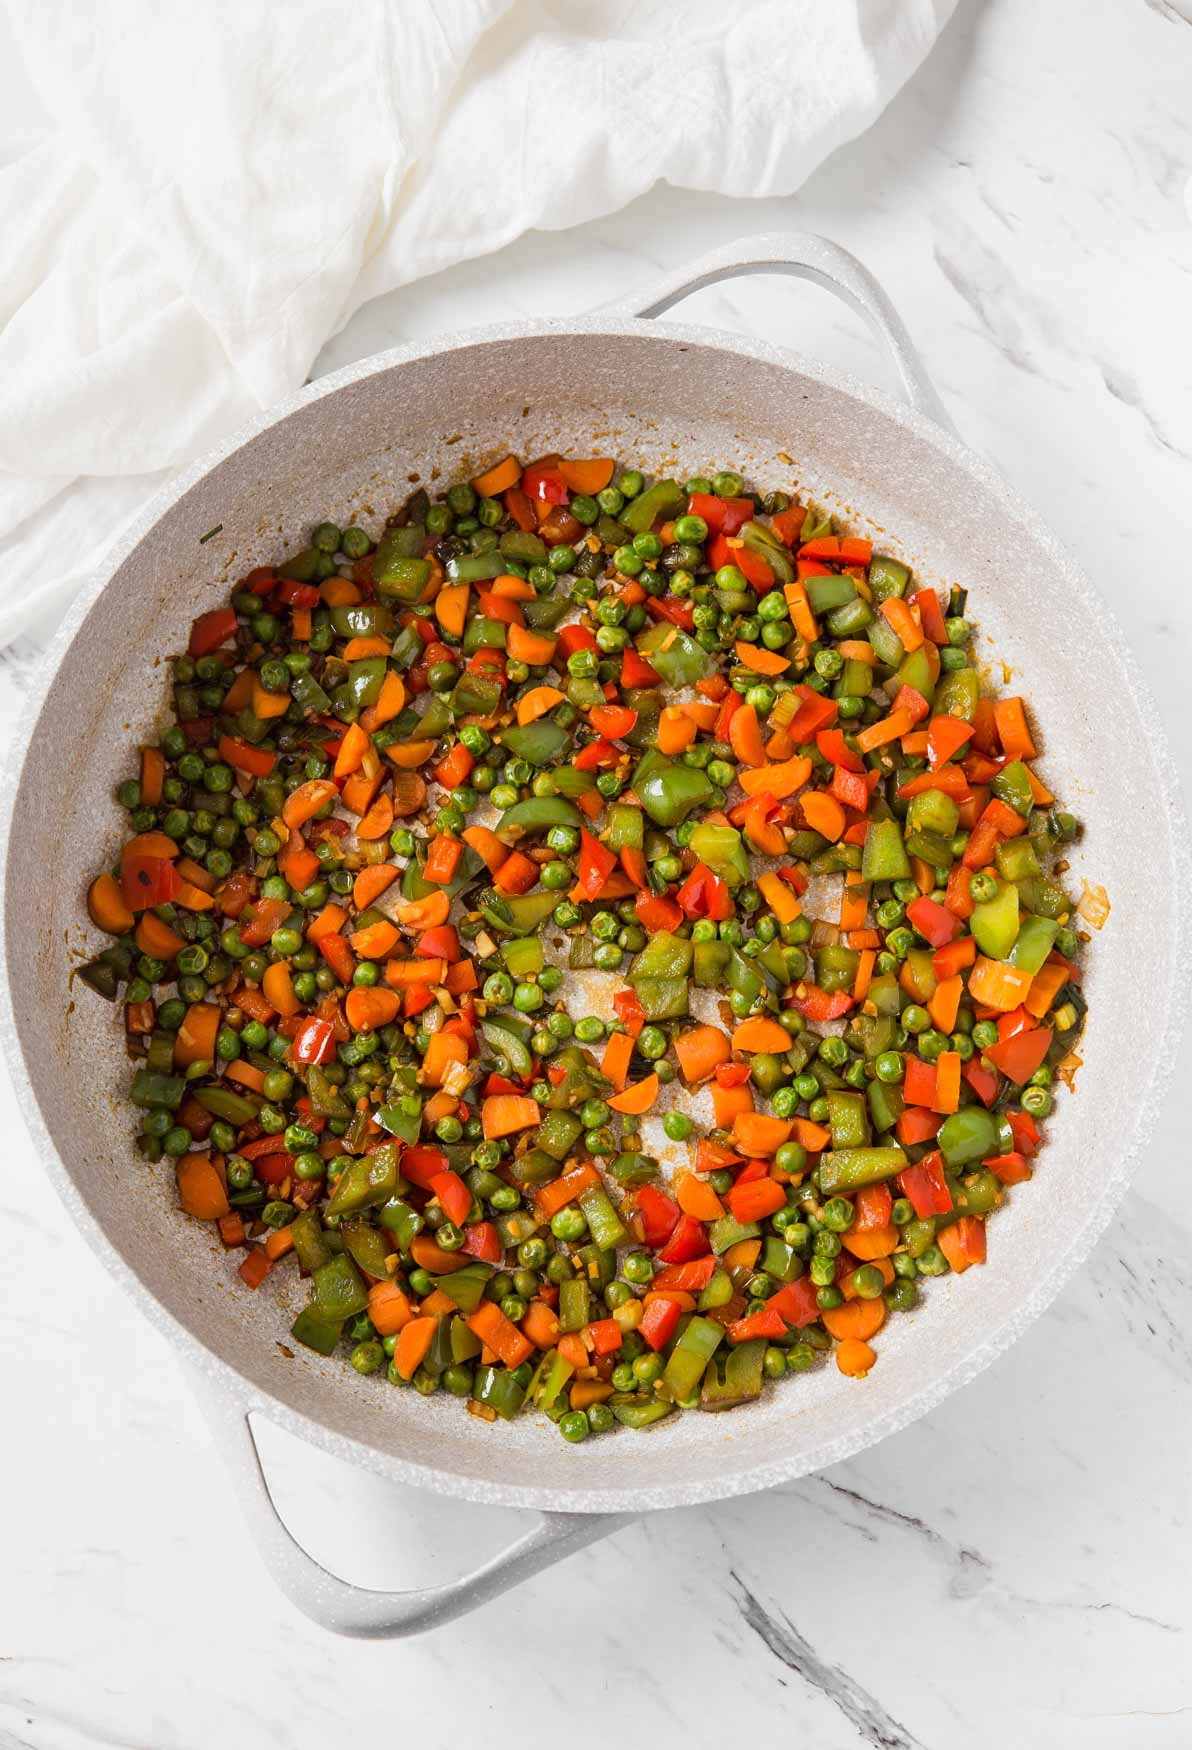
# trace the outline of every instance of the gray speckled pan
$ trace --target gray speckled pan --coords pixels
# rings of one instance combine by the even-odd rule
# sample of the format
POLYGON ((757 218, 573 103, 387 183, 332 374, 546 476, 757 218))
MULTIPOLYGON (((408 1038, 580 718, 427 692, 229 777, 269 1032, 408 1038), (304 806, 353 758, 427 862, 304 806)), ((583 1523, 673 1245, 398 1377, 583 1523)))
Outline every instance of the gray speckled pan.
POLYGON ((1104 603, 1032 512, 952 434, 895 313, 860 264, 820 238, 756 237, 710 257, 642 299, 583 321, 506 325, 384 354, 321 381, 184 475, 130 533, 69 616, 49 655, 6 786, 4 1035, 17 1089, 46 1167, 89 1242, 187 1359, 268 1564, 299 1607, 334 1630, 367 1635, 405 1634, 459 1613, 638 1513, 761 1489, 842 1459, 911 1422, 981 1370, 1046 1307, 1107 1225, 1148 1131, 1173 1058, 1186 970, 1189 855, 1175 779, 1154 709, 1104 603), (988 1268, 931 1284, 918 1312, 889 1321, 878 1366, 863 1385, 824 1368, 729 1416, 680 1415, 652 1430, 569 1447, 535 1418, 489 1427, 449 1402, 384 1389, 338 1362, 281 1352, 298 1292, 286 1271, 253 1296, 241 1289, 209 1229, 179 1218, 171 1175, 136 1160, 123 1096, 128 1074, 118 1013, 67 983, 72 964, 97 946, 82 903, 89 875, 122 834, 112 786, 127 774, 130 749, 157 727, 166 696, 160 657, 183 646, 194 614, 223 600, 234 576, 299 544, 314 520, 379 522, 415 479, 454 476, 511 448, 521 453, 611 451, 681 477, 716 459, 766 486, 798 486, 931 579, 971 586, 985 659, 1009 662, 1046 733, 1041 772, 1086 823, 1070 880, 1104 884, 1114 909, 1088 957, 1089 1016, 1077 1099, 1062 1098, 1037 1175, 993 1222, 988 1268), (362 1592, 325 1573, 291 1542, 272 1509, 248 1429, 251 1410, 382 1474, 462 1498, 542 1509, 542 1525, 480 1572, 450 1586, 406 1595, 362 1592), (649 320, 696 286, 748 271, 796 273, 830 287, 865 314, 892 347, 911 406, 789 352, 698 328, 649 320), (1147 991, 1148 1027, 1120 1025, 1147 991))

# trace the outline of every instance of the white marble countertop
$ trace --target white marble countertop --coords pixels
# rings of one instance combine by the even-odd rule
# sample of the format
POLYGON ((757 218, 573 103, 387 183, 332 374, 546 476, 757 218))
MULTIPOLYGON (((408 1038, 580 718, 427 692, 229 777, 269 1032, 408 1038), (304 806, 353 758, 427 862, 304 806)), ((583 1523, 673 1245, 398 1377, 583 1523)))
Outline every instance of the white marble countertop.
MULTIPOLYGON (((0 1744, 50 1750, 205 1750, 214 1743, 311 1749, 341 1737, 450 1742, 603 1744, 609 1731, 666 1745, 765 1737, 833 1750, 1171 1750, 1192 1744, 1190 1449, 1192 1440, 1192 1246, 1186 1129, 1173 1099, 1119 1219, 1078 1279, 1010 1354, 931 1417, 852 1462, 776 1493, 634 1525, 460 1625, 397 1647, 333 1642, 281 1601, 246 1543, 229 1488, 170 1350, 94 1262, 42 1178, 5 1082, 7 1136, 0 1348, 9 1409, 0 1426, 5 1516, 0 1594, 0 1744)), ((537 237, 364 310, 326 350, 323 369, 400 340, 499 316, 575 312, 648 280, 655 270, 746 232, 795 226, 834 235, 880 274, 908 322, 958 426, 1041 508, 1116 604, 1154 688, 1186 777, 1192 766, 1184 693, 1192 647, 1185 534, 1192 477, 1192 236, 1185 185, 1192 170, 1192 14, 1187 1, 964 0, 931 60, 867 137, 838 153, 796 199, 755 204, 658 190, 620 215, 561 236, 537 237)), ((443 1504, 359 1475, 266 1429, 262 1443, 281 1506, 312 1549, 352 1580, 380 1586, 428 1579, 501 1542, 515 1515, 443 1504)), ((761 280, 699 295, 684 315, 774 338, 884 380, 884 361, 853 319, 807 288, 761 280)), ((23 646, 0 663, 0 723, 10 731, 36 651, 23 646)))

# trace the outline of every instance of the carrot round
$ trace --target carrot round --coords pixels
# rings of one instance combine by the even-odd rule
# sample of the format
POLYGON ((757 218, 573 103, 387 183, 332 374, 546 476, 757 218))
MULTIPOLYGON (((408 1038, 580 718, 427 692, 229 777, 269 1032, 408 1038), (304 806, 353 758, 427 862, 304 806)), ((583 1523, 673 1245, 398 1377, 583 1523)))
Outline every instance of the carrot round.
POLYGON ((183 1068, 195 1062, 203 1061, 213 1063, 216 1056, 215 1044, 221 1023, 222 1011, 216 1003, 199 1003, 190 1004, 175 1037, 174 1050, 174 1065, 183 1068))
POLYGON ((779 1023, 763 1017, 755 1017, 742 1022, 735 1030, 732 1037, 732 1047, 734 1051, 782 1055, 791 1049, 791 1035, 779 1023))
POLYGON ((217 1220, 230 1212, 225 1188, 212 1158, 204 1153, 186 1153, 177 1160, 175 1172, 181 1206, 186 1213, 200 1220, 217 1220))
POLYGON ((768 649, 744 642, 739 640, 734 647, 738 660, 746 667, 757 673, 770 676, 784 674, 791 664, 788 658, 768 649))
POLYGON ((142 913, 136 927, 135 940, 142 952, 153 957, 170 961, 186 946, 185 940, 152 912, 147 911, 142 913))
POLYGON ((97 927, 110 934, 121 935, 133 929, 136 922, 136 916, 125 903, 120 885, 111 873, 105 871, 92 882, 87 895, 87 908, 92 921, 97 927))
POLYGON ((521 466, 516 457, 510 454, 481 474, 473 478, 472 483, 474 490, 482 497, 496 497, 518 484, 521 476, 521 466))
POLYGON ((640 1115, 649 1111, 653 1106, 657 1098, 660 1085, 658 1075, 652 1073, 638 1083, 609 1099, 608 1104, 612 1109, 626 1115, 640 1115))
MULTIPOLYGON (((730 1055, 729 1040, 721 1029, 710 1025, 702 1025, 675 1036, 674 1046, 685 1081, 690 1085, 704 1080, 713 1074, 718 1065, 727 1061, 730 1055)), ((782 1049, 789 1049, 789 1037, 782 1049)))
POLYGON ((870 1371, 877 1358, 875 1352, 866 1341, 858 1339, 847 1339, 839 1344, 836 1353, 836 1363, 840 1372, 848 1377, 862 1378, 870 1371))
POLYGON ((556 686, 543 685, 531 689, 517 700, 516 712, 518 725, 524 726, 536 720, 558 705, 564 702, 565 696, 556 686))
POLYGON ((510 657, 532 666, 546 665, 553 659, 557 640, 518 625, 509 625, 506 644, 510 657))
MULTIPOLYGON (((768 793, 777 801, 792 795, 806 784, 810 777, 812 768, 810 758, 796 757, 767 765, 759 761, 756 768, 738 773, 738 781, 743 791, 751 797, 768 793)), ((741 714, 738 710, 733 720, 741 714)))
POLYGON ((283 821, 291 829, 299 828, 309 820, 337 796, 336 785, 327 779, 315 779, 306 782, 288 796, 282 810, 283 821))
POLYGON ((800 799, 800 806, 808 826, 832 843, 837 842, 845 830, 846 818, 844 809, 836 798, 819 791, 806 791, 800 799))
POLYGON ((890 1255, 896 1250, 899 1243, 898 1228, 890 1225, 864 1230, 852 1229, 844 1237, 845 1246, 853 1256, 864 1262, 873 1262, 890 1255))
POLYGON ((385 1280, 374 1283, 369 1291, 368 1315, 380 1336, 397 1335, 413 1318, 413 1311, 408 1297, 404 1290, 392 1281, 385 1280))
POLYGON ((358 872, 353 885, 353 901, 358 911, 367 910, 381 894, 387 890, 398 877, 399 871, 395 866, 386 863, 367 865, 358 872))
POLYGON ((399 1330, 393 1358, 395 1370, 404 1380, 410 1380, 428 1353, 437 1328, 437 1320, 432 1317, 414 1317, 399 1330))
POLYGON ((377 840, 386 836, 391 830, 395 816, 394 804, 390 796, 384 792, 377 796, 362 819, 358 822, 356 830, 358 839, 365 841, 377 840))
POLYGON ((820 1315, 828 1333, 841 1342, 852 1339, 865 1342, 882 1328, 887 1312, 882 1298, 868 1300, 857 1297, 837 1308, 824 1310, 820 1315))
POLYGON ((757 768, 763 767, 767 761, 756 709, 750 705, 742 705, 734 712, 729 725, 729 737, 730 743, 739 760, 748 767, 757 768))
POLYGON ((400 1010, 401 1000, 393 990, 383 987, 364 987, 354 986, 348 993, 345 1003, 345 1013, 349 1025, 356 1033, 373 1031, 395 1020, 400 1010))
POLYGON ((733 1126, 736 1143, 749 1158, 761 1158, 772 1156, 780 1146, 791 1137, 793 1126, 790 1120, 784 1120, 752 1112, 737 1113, 733 1126))
POLYGON ((578 495, 593 496, 610 484, 614 471, 614 461, 610 458, 599 457, 588 459, 562 459, 558 464, 558 469, 572 492, 578 495))

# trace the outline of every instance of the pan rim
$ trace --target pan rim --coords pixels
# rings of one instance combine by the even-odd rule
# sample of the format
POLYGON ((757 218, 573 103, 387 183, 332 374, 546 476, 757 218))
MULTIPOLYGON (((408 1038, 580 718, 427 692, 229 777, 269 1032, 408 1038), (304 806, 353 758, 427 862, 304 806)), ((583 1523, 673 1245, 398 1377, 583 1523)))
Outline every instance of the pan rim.
MULTIPOLYGON (((248 1411, 257 1411, 298 1437, 369 1471, 450 1497, 518 1508, 579 1513, 643 1512, 736 1497, 797 1479, 850 1456, 907 1427, 984 1370, 1053 1302, 1108 1227, 1150 1136, 1173 1072, 1188 1005, 1188 988, 1172 979, 1147 1081, 1137 1095, 1130 1143, 1118 1155, 1099 1195, 1052 1269, 1016 1309, 948 1368, 860 1429, 829 1437, 793 1456, 780 1454, 738 1472, 676 1482, 664 1478, 610 1489, 517 1483, 435 1468, 434 1462, 404 1459, 319 1421, 252 1381, 202 1341, 155 1296, 88 1208, 58 1151, 29 1076, 7 976, 0 992, 0 1036, 28 1130, 57 1193, 97 1258, 189 1363, 248 1411)), ((642 339, 709 349, 792 372, 878 412, 938 451, 975 480, 1032 534, 1075 598, 1095 611, 1141 721, 1167 816, 1174 906, 1170 963, 1180 965, 1192 942, 1192 855, 1179 776, 1153 696, 1109 606, 1043 520, 984 459, 924 415, 848 372, 825 366, 795 351, 706 326, 617 316, 492 324, 386 350, 330 374, 247 422, 163 487, 113 545, 94 577, 75 600, 47 649, 28 695, 26 727, 9 748, 0 807, 0 925, 4 967, 9 965, 8 881, 12 826, 26 761, 51 686, 80 629, 114 576, 154 527, 203 478, 252 440, 289 417, 372 376, 461 350, 545 337, 642 339)))

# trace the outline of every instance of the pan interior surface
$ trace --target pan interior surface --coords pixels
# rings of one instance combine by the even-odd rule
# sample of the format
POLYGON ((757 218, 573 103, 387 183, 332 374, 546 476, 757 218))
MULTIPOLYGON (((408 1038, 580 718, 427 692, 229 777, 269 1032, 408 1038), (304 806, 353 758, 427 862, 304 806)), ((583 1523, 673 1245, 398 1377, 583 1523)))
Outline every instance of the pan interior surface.
POLYGON ((43 699, 12 808, 5 901, 8 972, 20 1046, 42 1121, 65 1170, 65 1196, 152 1299, 155 1312, 236 1373, 289 1424, 391 1475, 476 1499, 577 1510, 664 1507, 761 1487, 836 1460, 907 1422, 975 1372, 1039 1311, 1103 1227, 1124 1182, 1130 1143, 1156 1074, 1154 1029, 1120 1025, 1144 989, 1152 1018, 1172 1006, 1179 852, 1152 723, 1093 592, 991 474, 912 416, 772 351, 696 330, 640 324, 500 335, 345 373, 226 456, 181 493, 120 563, 80 624, 43 699), (446 1399, 423 1400, 292 1346, 287 1329, 306 1291, 285 1268, 250 1295, 210 1227, 180 1216, 170 1166, 146 1166, 134 1153, 121 1013, 70 981, 71 968, 105 942, 86 920, 85 887, 126 830, 112 791, 133 769, 134 749, 164 724, 169 653, 183 649, 192 617, 223 602, 235 577, 302 544, 316 521, 362 522, 373 534, 414 485, 464 476, 505 452, 605 454, 677 477, 731 465, 760 487, 796 487, 932 583, 968 587, 979 656, 999 689, 1025 692, 1042 735, 1040 775, 1085 824, 1066 882, 1079 895, 1083 879, 1108 890, 1112 913, 1089 953, 1078 1099, 1061 1092, 1036 1175, 991 1222, 987 1268, 927 1284, 917 1311, 890 1320, 879 1339, 880 1363, 862 1385, 830 1366, 784 1382, 756 1405, 724 1416, 677 1415, 648 1432, 566 1446, 543 1419, 484 1425, 446 1399))

